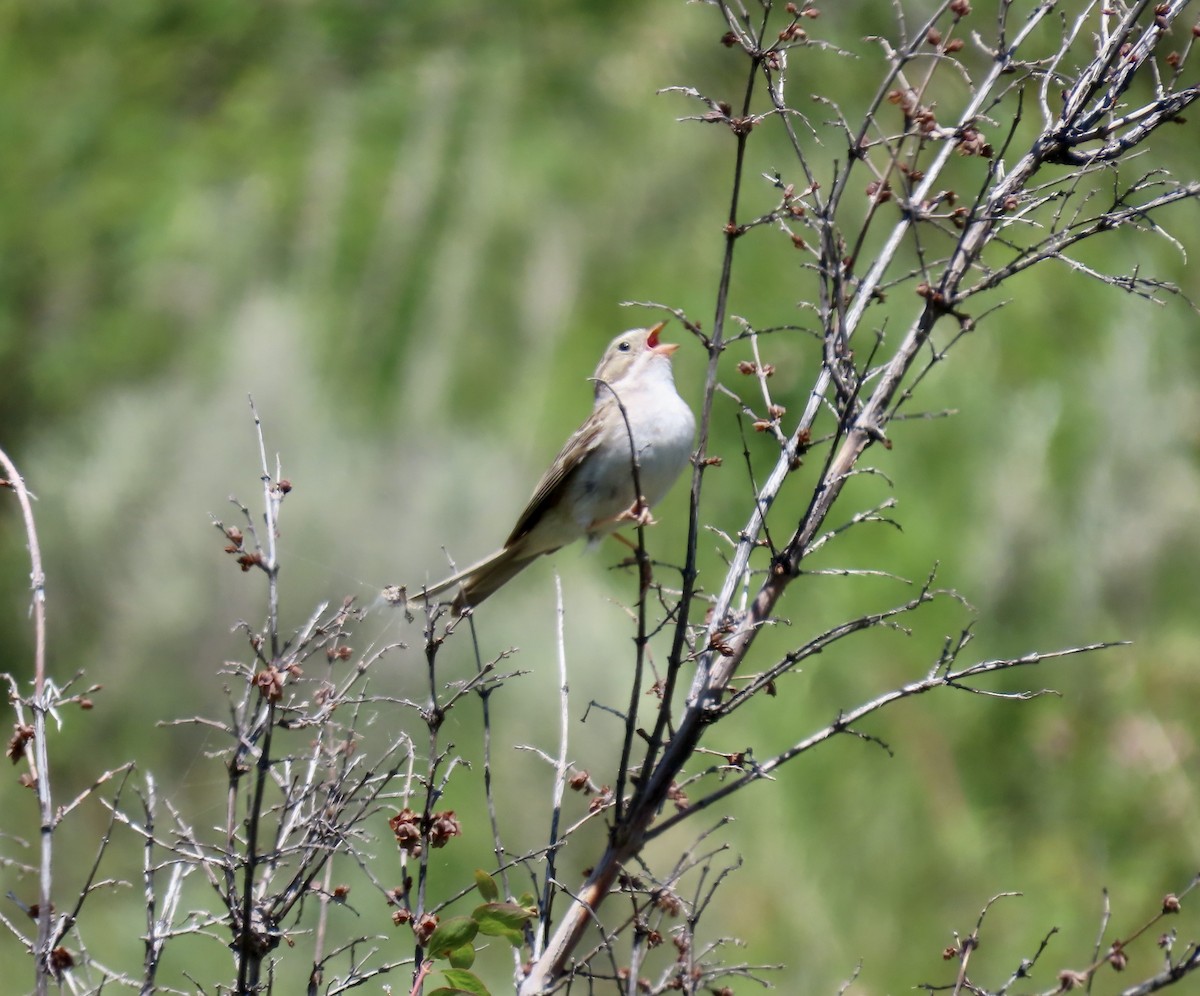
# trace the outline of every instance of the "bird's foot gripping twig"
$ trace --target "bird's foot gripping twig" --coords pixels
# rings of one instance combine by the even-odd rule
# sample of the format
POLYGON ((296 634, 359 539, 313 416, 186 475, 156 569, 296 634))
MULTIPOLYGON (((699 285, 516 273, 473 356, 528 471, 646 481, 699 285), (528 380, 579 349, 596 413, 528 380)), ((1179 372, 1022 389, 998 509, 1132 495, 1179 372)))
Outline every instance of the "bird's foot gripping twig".
POLYGON ((638 526, 647 526, 657 524, 651 513, 651 509, 644 496, 641 496, 627 509, 616 516, 614 521, 623 523, 630 522, 638 526))

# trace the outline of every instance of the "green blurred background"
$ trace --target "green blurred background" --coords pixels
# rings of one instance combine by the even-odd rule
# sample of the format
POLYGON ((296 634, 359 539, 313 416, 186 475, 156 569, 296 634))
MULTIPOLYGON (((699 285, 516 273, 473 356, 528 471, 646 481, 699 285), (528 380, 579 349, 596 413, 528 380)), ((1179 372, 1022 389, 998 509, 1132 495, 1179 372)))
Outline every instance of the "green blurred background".
MULTIPOLYGON (((262 580, 231 565, 208 516, 235 520, 229 494, 257 509, 259 462, 246 396, 252 394, 293 491, 283 509, 284 628, 300 625, 320 599, 372 598, 383 583, 425 581, 493 549, 545 464, 590 405, 587 378, 610 335, 651 318, 619 301, 659 300, 711 325, 733 158, 728 131, 674 119, 704 108, 656 89, 681 83, 737 103, 745 69, 714 9, 674 2, 427 4, 365 0, 10 2, 0 10, 0 241, 0 440, 34 489, 47 568, 52 673, 104 684, 94 712, 66 714, 51 746, 57 798, 72 798, 102 770, 136 758, 205 826, 222 820, 224 775, 211 737, 157 721, 223 710, 221 662, 244 654, 233 623, 263 617, 262 580)), ((738 798, 722 840, 746 862, 725 884, 701 929, 746 942, 726 960, 785 966, 770 977, 783 992, 831 992, 862 963, 854 993, 887 993, 953 977, 938 955, 997 891, 1025 892, 995 909, 972 968, 995 986, 1058 925, 1041 981, 1088 960, 1108 886, 1118 935, 1144 920, 1200 863, 1196 760, 1200 560, 1196 316, 1178 299, 1158 308, 1048 264, 1004 290, 1008 303, 926 380, 911 410, 958 409, 956 418, 896 424, 893 450, 870 455, 887 475, 853 482, 831 525, 894 494, 901 531, 867 524, 825 549, 811 567, 878 569, 919 580, 933 568, 978 609, 975 617, 945 602, 912 619, 913 635, 873 634, 824 657, 716 733, 707 746, 767 756, 860 702, 926 671, 945 638, 976 618, 972 657, 1008 656, 1111 638, 1134 645, 1015 676, 996 686, 1062 692, 1024 704, 947 693, 895 707, 868 725, 895 753, 844 738, 738 798)), ((592 699, 624 708, 632 578, 606 570, 623 555, 614 545, 587 557, 572 549, 534 568, 479 612, 485 656, 519 644, 515 666, 531 670, 495 697, 499 805, 514 850, 542 843, 548 830, 546 768, 511 744, 557 744, 553 569, 563 574, 573 721, 592 699)), ((860 56, 852 63, 818 50, 793 58, 792 97, 821 88, 851 117, 877 85, 879 56, 864 36, 894 30, 890 3, 829 12, 809 29, 860 56)), ((788 241, 764 229, 741 244, 731 309, 761 326, 811 320, 812 280, 788 241)), ((887 579, 808 576, 793 584, 758 666, 832 622, 906 600, 912 591, 887 579)), ((25 540, 13 510, 1 517, 0 631, 7 669, 27 681, 31 661, 25 540)), ((726 464, 706 478, 706 522, 733 533, 746 521, 748 489, 734 405, 717 398, 712 449, 726 464)), ((83 931, 95 958, 133 971, 140 961, 141 899, 136 886, 92 898, 83 931)), ((453 893, 490 850, 476 771, 457 775, 447 801, 464 815, 465 837, 437 855, 432 895, 453 893)), ((1087 253, 1088 262, 1125 273, 1134 265, 1196 290, 1182 258, 1165 240, 1122 233, 1087 253)), ((819 354, 800 336, 769 340, 777 401, 801 410, 819 354)), ((77 891, 107 817, 94 803, 61 836, 58 903, 77 891)), ((573 754, 598 782, 610 782, 618 724, 596 711, 572 726, 573 754)), ((745 215, 769 209, 776 196, 759 173, 795 169, 776 133, 752 135, 745 215)), ((1173 163, 1187 180, 1198 149, 1192 124, 1159 137, 1138 169, 1173 163)), ((228 977, 216 942, 167 957, 166 979, 228 977)), ((652 552, 681 559, 686 500, 682 485, 661 507, 652 552)), ((14 774, 0 785, 4 830, 33 841, 37 814, 14 774)), ((341 930, 386 933, 388 910, 363 884, 341 930)), ((704 355, 686 341, 675 364, 682 394, 699 407, 704 355)), ((817 455, 776 508, 776 536, 804 509, 817 455)), ((420 634, 376 612, 360 625, 356 647, 420 634)), ((447 730, 463 755, 478 759, 478 712, 462 707, 447 730)), ((126 836, 113 845, 105 875, 136 877, 137 844, 126 836)), ((420 691, 420 653, 393 655, 395 689, 420 691)), ((567 883, 594 859, 595 830, 563 855, 567 883)), ((709 587, 721 576, 721 540, 706 533, 700 563, 709 587)), ((442 652, 448 679, 473 669, 465 640, 442 652)), ((827 183, 844 147, 834 138, 811 152, 827 183)), ((493 951, 479 969, 503 992, 509 959, 493 951)), ((724 358, 723 379, 751 399, 756 393, 734 370, 741 348, 724 358)), ((1196 230, 1194 206, 1162 219, 1180 235, 1196 230)), ((756 470, 771 466, 771 441, 751 434, 756 470)), ((30 899, 34 883, 6 867, 5 888, 30 899)), ((955 164, 965 188, 983 177, 975 159, 955 164)), ((18 971, 20 949, 3 935, 0 961, 18 971)), ((663 861, 692 838, 685 831, 655 850, 663 861)), ((978 4, 976 30, 991 30, 991 4, 978 4)))

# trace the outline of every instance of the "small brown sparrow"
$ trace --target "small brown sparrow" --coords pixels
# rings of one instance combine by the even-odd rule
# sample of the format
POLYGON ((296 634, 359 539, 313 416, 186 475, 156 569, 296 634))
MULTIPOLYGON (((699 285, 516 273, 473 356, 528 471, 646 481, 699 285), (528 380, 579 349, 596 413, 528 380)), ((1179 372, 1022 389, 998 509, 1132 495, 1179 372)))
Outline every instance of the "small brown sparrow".
POLYGON ((498 552, 412 597, 431 600, 454 589, 453 611, 456 616, 481 602, 537 558, 586 536, 591 545, 628 523, 649 524, 651 507, 663 498, 691 458, 694 436, 694 416, 675 388, 670 359, 679 344, 658 341, 664 322, 651 328, 631 330, 613 339, 595 372, 595 401, 592 413, 566 443, 540 481, 503 547, 498 552), (635 492, 633 467, 635 455, 640 495, 635 492))

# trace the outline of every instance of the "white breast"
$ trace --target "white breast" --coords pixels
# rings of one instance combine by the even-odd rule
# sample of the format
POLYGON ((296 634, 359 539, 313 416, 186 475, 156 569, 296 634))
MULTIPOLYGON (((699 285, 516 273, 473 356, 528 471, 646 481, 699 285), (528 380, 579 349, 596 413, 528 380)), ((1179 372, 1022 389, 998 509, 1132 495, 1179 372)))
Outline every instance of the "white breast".
POLYGON ((690 409, 676 392, 669 364, 665 357, 645 371, 635 384, 625 381, 615 386, 628 420, 628 428, 616 405, 612 405, 610 423, 603 442, 591 453, 572 484, 579 524, 593 542, 623 525, 615 518, 633 506, 635 497, 629 436, 631 430, 637 453, 638 477, 642 495, 652 507, 664 497, 689 462, 694 440, 694 418, 690 409))

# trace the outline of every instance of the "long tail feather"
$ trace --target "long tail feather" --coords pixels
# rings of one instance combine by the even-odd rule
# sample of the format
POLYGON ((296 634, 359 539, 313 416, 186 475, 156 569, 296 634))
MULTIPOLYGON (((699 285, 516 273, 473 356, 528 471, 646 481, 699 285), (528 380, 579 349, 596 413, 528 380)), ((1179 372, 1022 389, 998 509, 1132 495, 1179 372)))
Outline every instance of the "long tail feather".
POLYGON ((506 583, 539 556, 550 551, 540 551, 531 556, 517 547, 506 547, 444 580, 415 594, 416 599, 439 600, 438 596, 458 589, 453 601, 453 612, 457 617, 468 607, 476 606, 506 583))

